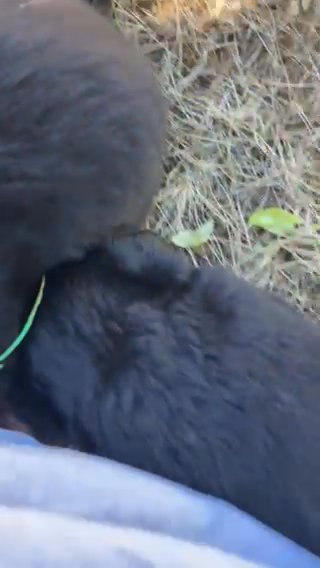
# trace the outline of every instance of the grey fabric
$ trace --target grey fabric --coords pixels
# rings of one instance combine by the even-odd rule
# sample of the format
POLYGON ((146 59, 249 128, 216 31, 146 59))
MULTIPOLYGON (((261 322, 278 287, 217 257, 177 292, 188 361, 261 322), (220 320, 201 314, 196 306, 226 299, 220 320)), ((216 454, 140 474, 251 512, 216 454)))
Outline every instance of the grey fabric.
POLYGON ((240 568, 265 566, 271 568, 320 568, 320 560, 241 512, 221 501, 198 494, 188 489, 117 463, 64 450, 16 445, 17 439, 6 438, 0 451, 0 566, 16 567, 83 566, 127 566, 131 568, 149 566, 210 566, 240 568))
POLYGON ((166 536, 136 529, 116 527, 108 524, 103 525, 82 520, 28 510, 6 510, 0 507, 0 531, 2 546, 0 561, 2 566, 18 568, 53 567, 78 568, 103 568, 113 566, 120 568, 175 567, 197 568, 208 566, 216 566, 220 568, 254 568, 258 565, 244 561, 208 547, 189 543, 166 536), (18 535, 18 541, 13 544, 13 535, 18 535))

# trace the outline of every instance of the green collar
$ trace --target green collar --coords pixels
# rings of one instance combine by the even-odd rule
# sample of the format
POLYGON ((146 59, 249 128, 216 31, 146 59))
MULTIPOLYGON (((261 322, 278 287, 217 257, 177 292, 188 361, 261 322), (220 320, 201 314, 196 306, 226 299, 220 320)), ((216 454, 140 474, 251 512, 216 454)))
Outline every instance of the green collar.
POLYGON ((0 356, 0 370, 3 369, 5 363, 9 356, 17 349, 24 339, 30 330, 32 326, 43 297, 43 295, 45 284, 45 276, 43 276, 41 282, 40 287, 33 306, 30 312, 26 322, 23 327, 20 333, 4 352, 0 356))

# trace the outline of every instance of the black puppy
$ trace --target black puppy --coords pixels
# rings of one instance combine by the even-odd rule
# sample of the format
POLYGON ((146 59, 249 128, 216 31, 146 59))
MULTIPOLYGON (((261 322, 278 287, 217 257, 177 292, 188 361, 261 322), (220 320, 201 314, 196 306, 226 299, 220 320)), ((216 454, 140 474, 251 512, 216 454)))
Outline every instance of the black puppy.
POLYGON ((18 353, 16 374, 9 378, 5 398, 12 415, 43 442, 74 447, 133 465, 227 500, 316 553, 320 555, 320 329, 284 302, 248 284, 219 266, 196 269, 182 253, 151 234, 143 234, 114 240, 103 251, 90 253, 86 260, 58 268, 49 273, 43 302, 31 333, 18 353))
POLYGON ((162 97, 146 60, 93 8, 80 0, 0 0, 0 286, 0 352, 7 348, 18 333, 18 323, 26 295, 31 293, 43 272, 60 262, 80 257, 89 246, 102 244, 114 229, 128 224, 138 227, 143 221, 160 186, 161 170, 161 156, 165 126, 165 112, 162 97))

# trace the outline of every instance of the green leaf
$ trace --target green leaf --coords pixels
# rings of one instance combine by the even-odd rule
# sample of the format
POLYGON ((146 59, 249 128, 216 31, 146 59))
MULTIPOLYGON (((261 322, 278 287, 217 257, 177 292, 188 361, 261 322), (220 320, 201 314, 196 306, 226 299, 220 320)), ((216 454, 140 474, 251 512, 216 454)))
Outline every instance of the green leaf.
POLYGON ((177 246, 181 248, 188 249, 196 249, 206 243, 210 238, 213 232, 214 225, 212 220, 210 220, 194 230, 183 230, 172 236, 171 241, 177 246))
POLYGON ((248 223, 250 227, 254 227, 261 228, 275 235, 282 236, 289 233, 298 225, 302 224, 303 220, 298 216, 288 211, 275 207, 255 211, 250 217, 248 223))

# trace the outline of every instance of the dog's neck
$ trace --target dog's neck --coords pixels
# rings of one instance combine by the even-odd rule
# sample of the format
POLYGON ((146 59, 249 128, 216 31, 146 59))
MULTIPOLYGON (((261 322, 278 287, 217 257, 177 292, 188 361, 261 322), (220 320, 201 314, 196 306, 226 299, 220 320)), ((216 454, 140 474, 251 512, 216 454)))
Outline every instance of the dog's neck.
POLYGON ((24 262, 16 262, 12 261, 0 264, 0 355, 12 344, 18 335, 31 299, 35 293, 42 274, 40 269, 35 270, 33 266, 26 266, 26 258, 24 262))

